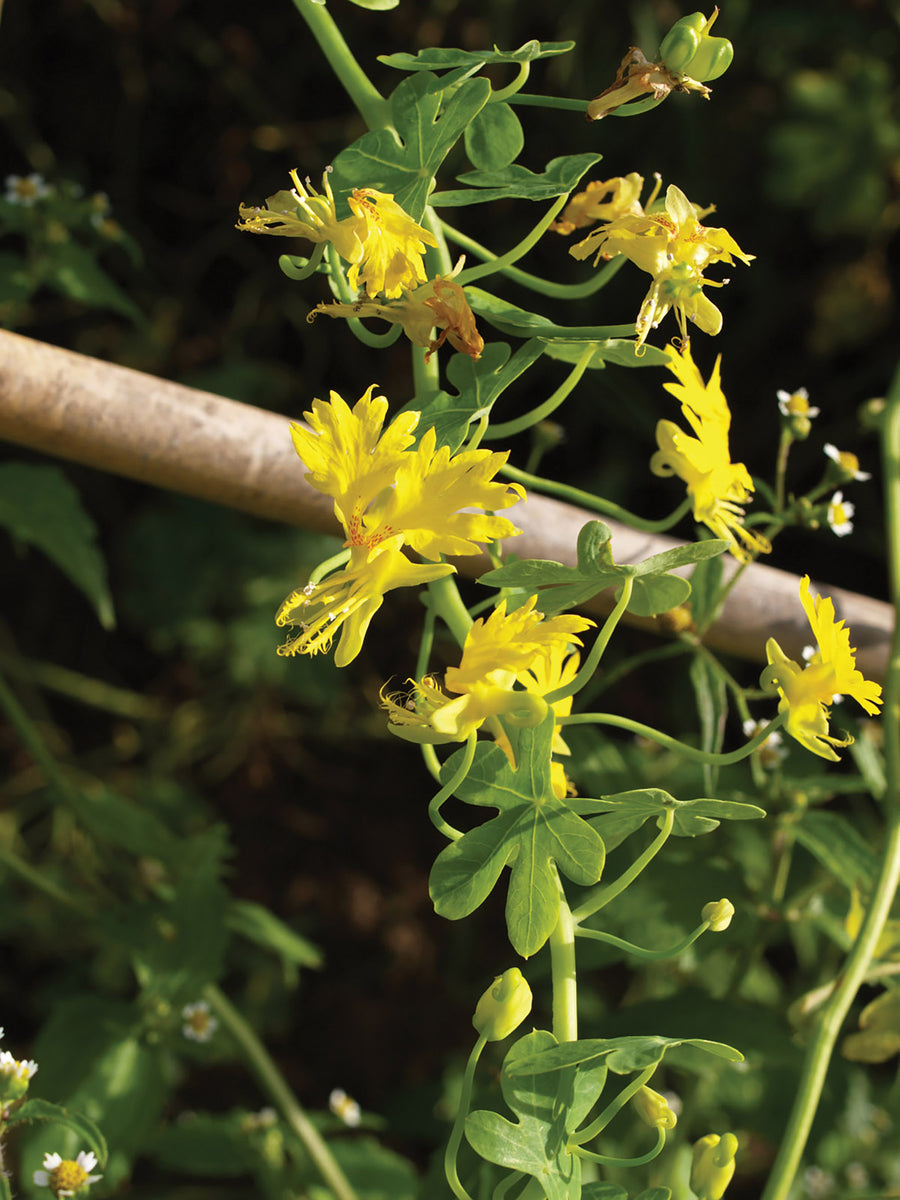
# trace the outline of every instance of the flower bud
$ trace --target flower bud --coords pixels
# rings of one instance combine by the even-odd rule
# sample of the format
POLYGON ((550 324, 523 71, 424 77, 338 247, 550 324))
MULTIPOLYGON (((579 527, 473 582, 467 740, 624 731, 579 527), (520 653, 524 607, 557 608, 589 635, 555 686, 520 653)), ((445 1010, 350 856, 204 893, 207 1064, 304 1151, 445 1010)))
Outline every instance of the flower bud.
POLYGON ((723 932, 730 924, 735 911, 734 906, 726 897, 718 901, 706 904, 701 911, 701 919, 709 924, 710 932, 723 932))
POLYGON ((516 1029, 532 1010, 532 995, 530 987, 518 968, 510 968, 495 979, 479 1000, 473 1019, 474 1028, 489 1041, 501 1041, 516 1029))
POLYGON ((734 1158, 738 1147, 737 1137, 730 1133, 722 1135, 710 1134, 698 1140, 693 1147, 693 1158, 690 1183, 699 1200, 721 1200, 735 1170, 734 1158))
POLYGON ((633 1097, 633 1102, 639 1114, 646 1124, 654 1128, 661 1128, 667 1130, 674 1128, 677 1122, 677 1116, 666 1098, 647 1086, 643 1086, 633 1097))

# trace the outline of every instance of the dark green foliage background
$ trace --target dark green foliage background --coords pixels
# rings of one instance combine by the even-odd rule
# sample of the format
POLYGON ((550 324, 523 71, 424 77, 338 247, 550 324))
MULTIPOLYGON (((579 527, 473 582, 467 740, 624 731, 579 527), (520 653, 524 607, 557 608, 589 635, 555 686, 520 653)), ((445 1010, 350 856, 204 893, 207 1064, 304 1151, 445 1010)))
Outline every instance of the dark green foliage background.
MULTIPOLYGON (((264 1034, 303 1103, 320 1110, 337 1084, 391 1120, 391 1144, 423 1166, 442 1136, 474 998, 511 959, 496 896, 470 921, 449 925, 431 912, 426 876, 440 844, 424 818, 427 782, 413 751, 389 738, 375 705, 383 680, 411 672, 420 606, 397 592, 377 618, 361 658, 340 675, 329 662, 276 659, 273 608, 337 544, 77 468, 63 468, 99 530, 116 608, 116 629, 103 630, 84 597, 38 552, 0 532, 0 666, 54 751, 76 777, 131 798, 185 839, 227 826, 226 882, 233 895, 265 905, 324 950, 325 971, 291 970, 246 941, 231 938, 222 983, 264 1034)), ((48 0, 6 0, 0 32, 0 136, 5 170, 104 192, 141 258, 112 243, 98 260, 144 319, 44 287, 14 317, 18 332, 291 415, 333 387, 352 400, 374 379, 399 408, 412 392, 405 342, 376 357, 338 323, 306 325, 307 313, 328 294, 323 280, 292 284, 275 266, 283 244, 235 232, 236 209, 285 187, 290 167, 314 178, 363 130, 288 0, 48 0)), ((704 372, 719 352, 734 417, 732 447, 756 475, 770 476, 778 431, 774 390, 805 385, 824 414, 809 443, 796 447, 792 484, 800 492, 819 480, 823 439, 855 452, 877 474, 877 440, 857 419, 861 404, 882 394, 897 355, 897 227, 900 222, 900 119, 895 76, 900 26, 887 3, 730 0, 719 19, 737 54, 710 101, 679 95, 646 116, 591 125, 574 115, 518 109, 527 133, 521 163, 538 172, 558 153, 604 153, 594 178, 655 170, 703 204, 758 260, 715 297, 726 317, 721 337, 693 341, 704 372)), ((710 1068, 685 1096, 698 1113, 689 1136, 741 1124, 749 1131, 743 1196, 754 1196, 779 1131, 798 1053, 782 1014, 833 951, 820 929, 801 935, 763 913, 771 836, 743 824, 707 837, 708 857, 696 866, 697 847, 674 842, 650 881, 623 897, 613 931, 647 945, 678 941, 707 899, 728 892, 740 910, 732 931, 688 963, 632 972, 609 950, 585 950, 584 1021, 607 1032, 717 1037, 751 1051, 747 1075, 710 1068), (768 946, 755 964, 741 959, 741 944, 765 930, 768 946), (733 981, 745 965, 749 984, 740 995, 733 981)), ((575 38, 574 53, 536 65, 527 89, 588 98, 606 87, 629 44, 654 51, 660 32, 691 7, 667 2, 402 2, 393 12, 370 13, 336 0, 330 6, 375 82, 386 93, 403 79, 375 56, 435 44, 472 49, 575 38)), ((50 1020, 87 993, 118 1017, 135 995, 126 956, 20 881, 3 875, 0 935, 9 965, 0 975, 0 1015, 10 1047, 29 1046, 50 1020)), ((678 498, 646 470, 657 418, 672 415, 655 370, 591 372, 559 419, 570 436, 543 461, 546 472, 656 516, 678 498)), ((140 856, 112 876, 92 834, 49 802, 40 776, 9 726, 0 725, 7 776, 0 801, 36 862, 75 895, 140 894, 140 856)), ((853 488, 858 530, 841 548, 829 531, 786 533, 773 562, 875 595, 885 594, 878 482, 853 488)), ((175 1029, 170 1054, 148 1126, 171 1131, 179 1111, 260 1107, 254 1087, 226 1050, 185 1058, 175 1029)), ((663 757, 641 763, 624 741, 572 736, 588 757, 578 782, 588 795, 659 784, 685 799, 703 794, 700 778, 663 757)), ((607 702, 686 736, 687 670, 671 659, 624 681, 607 702)), ((821 1125, 820 1161, 835 1168, 864 1154, 853 1132, 870 1085, 839 1063, 821 1125)), ((124 1115, 123 1145, 138 1152, 133 1196, 226 1195, 176 1184, 177 1134, 161 1149, 124 1115)), ((442 214, 500 252, 531 227, 541 207, 505 202, 442 214)), ((627 267, 609 289, 560 318, 569 324, 633 320, 647 280, 627 267)), ((545 361, 503 398, 502 421, 558 383, 560 366, 545 361)), ((546 237, 527 266, 559 280, 583 278, 561 239, 546 237)), ((872 805, 849 797, 841 809, 864 835, 874 827, 872 805)), ((821 888, 822 846, 796 868, 809 890, 821 888)), ((748 775, 722 777, 719 794, 754 801, 748 775)), ((830 885, 822 894, 833 926, 845 912, 846 890, 830 885)), ((22 253, 21 235, 0 228, 0 251, 22 253)), ((626 630, 614 655, 653 645, 626 630)), ((548 969, 540 955, 528 971, 537 992, 548 969)), ((17 447, 1 447, 10 462, 41 462, 17 447)), ((470 167, 459 147, 446 180, 470 167)), ((506 298, 527 306, 530 297, 511 285, 506 298)))

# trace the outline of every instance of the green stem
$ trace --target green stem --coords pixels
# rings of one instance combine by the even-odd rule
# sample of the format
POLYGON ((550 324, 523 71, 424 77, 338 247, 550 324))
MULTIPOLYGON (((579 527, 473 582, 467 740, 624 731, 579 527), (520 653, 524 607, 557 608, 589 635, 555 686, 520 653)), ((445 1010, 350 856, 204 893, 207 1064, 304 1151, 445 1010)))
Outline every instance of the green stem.
POLYGON ((588 894, 584 901, 574 912, 574 918, 577 924, 598 912, 629 886, 660 851, 671 834, 674 823, 675 809, 666 809, 662 827, 656 837, 626 871, 610 884, 598 887, 588 894))
POLYGON ((657 1144, 652 1150, 641 1156, 633 1158, 620 1158, 601 1155, 585 1150, 579 1146, 573 1147, 573 1152, 580 1157, 592 1162, 608 1166, 629 1168, 646 1164, 656 1158, 661 1152, 665 1144, 666 1136, 664 1127, 658 1127, 657 1144))
POLYGON ((7 670, 11 677, 26 680, 83 704, 133 720, 162 721, 169 715, 166 705, 159 701, 49 662, 23 658, 16 654, 0 651, 0 668, 7 670))
POLYGON ((489 99, 489 103, 509 102, 510 98, 517 94, 527 81, 530 74, 531 63, 526 61, 518 64, 518 71, 514 80, 504 88, 494 91, 489 99))
POLYGON ((755 751, 777 729, 783 725, 785 718, 783 714, 776 715, 770 723, 743 746, 729 753, 709 753, 679 741, 651 727, 617 714, 601 713, 582 713, 558 718, 558 725, 601 724, 623 729, 644 737, 680 754, 691 761, 713 765, 729 765, 741 761, 755 751))
POLYGON ((349 548, 344 548, 329 558, 318 564, 311 573, 309 579, 309 584, 316 586, 331 572, 342 567, 349 561, 351 552, 349 548))
POLYGON ((560 406, 573 390, 583 375, 593 357, 595 346, 589 342, 565 380, 546 401, 518 418, 492 426, 481 435, 484 441, 506 440, 547 418, 560 406))
POLYGON ((480 1035, 469 1057, 464 1076, 456 1118, 445 1152, 444 1165, 446 1177, 451 1189, 458 1200, 473 1200, 459 1180, 457 1166, 457 1158, 463 1135, 465 1118, 469 1108, 475 1071, 479 1059, 488 1040, 484 1035, 480 1035))
POLYGON ((531 232, 507 253, 481 265, 464 270, 457 278, 457 282, 462 285, 470 284, 513 265, 533 248, 547 230, 554 219, 564 206, 568 198, 566 194, 557 199, 531 232))
POLYGON ((654 951, 643 948, 604 931, 580 927, 575 931, 577 936, 604 943, 624 951, 630 955, 646 962, 662 961, 676 957, 696 941, 709 927, 709 921, 702 923, 689 935, 674 947, 654 951))
POLYGON ((553 1033, 559 1043, 577 1040, 577 990, 575 944, 575 924, 562 887, 558 880, 560 896, 560 905, 557 923, 549 938, 552 979, 553 1033))
POLYGON ((12 1194, 10 1182, 11 1172, 7 1172, 5 1154, 5 1147, 3 1143, 3 1137, 4 1131, 2 1123, 0 1123, 0 1200, 12 1200, 12 1194))
POLYGON ((629 1100, 649 1082, 656 1070, 657 1064, 653 1064, 645 1069, 630 1083, 621 1090, 612 1101, 608 1104, 591 1124, 578 1131, 570 1137, 569 1146, 582 1145, 592 1140, 601 1133, 629 1100))
POLYGON ((581 99, 546 96, 518 92, 508 103, 526 106, 533 106, 574 111, 586 112, 589 102, 581 99))
POLYGON ((573 695, 592 678, 613 633, 630 600, 634 582, 634 576, 627 576, 623 581, 621 594, 613 609, 608 616, 596 638, 582 666, 573 680, 547 694, 544 698, 546 704, 552 705, 573 695))
POLYGON ((303 281, 311 277, 318 270, 325 251, 325 242, 315 244, 309 259, 285 254, 279 257, 278 266, 287 277, 296 281, 303 281))
MULTIPOLYGON (((868 970, 900 882, 900 620, 896 620, 886 677, 883 721, 886 785, 883 801, 887 821, 886 838, 871 903, 833 994, 818 1014, 785 1134, 761 1200, 786 1200, 800 1164, 824 1084, 830 1060, 843 1023, 868 970)), ((882 428, 891 596, 896 614, 900 611, 900 407, 900 369, 891 383, 882 428)))
MULTIPOLYGON (((561 284, 550 281, 514 266, 506 266, 501 272, 510 279, 540 294, 559 299, 583 299, 602 289, 618 272, 627 260, 624 255, 618 255, 598 271, 593 273, 583 282, 575 284, 561 284)), ((484 262, 495 262, 497 257, 491 251, 466 234, 442 220, 440 224, 445 235, 452 241, 484 262)))
POLYGON ((477 742, 477 730, 473 730, 468 737, 465 752, 460 766, 449 781, 435 795, 429 804, 428 813, 429 817, 436 829, 450 840, 455 841, 463 837, 462 833, 451 826, 440 816, 440 808, 444 802, 452 796, 458 786, 466 777, 471 767, 477 742))
POLYGON ((513 1171, 497 1184, 492 1193, 491 1200, 503 1200, 509 1190, 525 1177, 523 1173, 518 1171, 513 1171))
POLYGON ((365 121, 371 131, 390 125, 390 106, 370 81, 351 51, 326 7, 311 0, 293 0, 294 5, 305 21, 334 72, 365 121))
MULTIPOLYGON (((622 521, 633 528, 649 532, 663 532, 673 527, 691 510, 692 501, 689 496, 668 516, 655 520, 644 519, 616 504, 581 489, 533 475, 506 464, 499 473, 536 491, 550 494, 622 521)), ((492 428, 491 437, 496 432, 492 428)))
POLYGON ((338 1200, 357 1200, 357 1194, 334 1158, 327 1144, 311 1122, 250 1025, 231 1004, 217 986, 210 984, 204 988, 204 996, 219 1019, 241 1049, 264 1091, 279 1109, 290 1127, 300 1139, 323 1179, 338 1200))
POLYGON ((464 645, 469 630, 473 622, 463 602, 453 576, 446 576, 428 583, 430 602, 435 614, 443 620, 460 646, 464 645))
POLYGON ((776 463, 776 484, 775 488, 776 504, 776 513, 781 514, 784 508, 785 488, 786 473, 790 449, 794 439, 789 429, 785 427, 781 431, 776 463))

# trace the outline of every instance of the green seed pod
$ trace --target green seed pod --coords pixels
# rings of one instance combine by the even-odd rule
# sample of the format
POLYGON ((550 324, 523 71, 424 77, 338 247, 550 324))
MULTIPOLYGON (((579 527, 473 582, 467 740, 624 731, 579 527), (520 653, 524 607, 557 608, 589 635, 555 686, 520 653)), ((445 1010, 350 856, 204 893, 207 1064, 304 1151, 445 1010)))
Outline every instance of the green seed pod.
POLYGON ((703 34, 700 39, 698 48, 691 60, 687 72, 690 76, 700 82, 704 82, 716 79, 722 75, 732 63, 734 54, 732 43, 726 38, 710 37, 703 34))
POLYGON ((670 71, 684 72, 700 46, 702 32, 707 27, 707 19, 702 12, 696 12, 678 20, 667 33, 660 46, 659 58, 670 71))
POLYGON ((473 1019, 474 1028, 489 1041, 501 1041, 515 1030, 531 1011, 532 1003, 531 989, 518 968, 511 968, 495 979, 479 1000, 473 1019))

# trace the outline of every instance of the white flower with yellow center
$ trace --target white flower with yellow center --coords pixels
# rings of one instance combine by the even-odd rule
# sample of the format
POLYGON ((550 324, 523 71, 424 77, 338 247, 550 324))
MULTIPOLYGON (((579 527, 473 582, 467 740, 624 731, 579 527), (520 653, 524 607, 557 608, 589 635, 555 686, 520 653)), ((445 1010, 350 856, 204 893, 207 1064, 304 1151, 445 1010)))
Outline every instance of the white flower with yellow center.
POLYGON ((17 175, 10 175, 6 177, 5 182, 6 193, 5 198, 7 202, 29 207, 49 194, 51 189, 40 174, 32 174, 24 177, 17 175))
POLYGON ((851 533, 853 529, 852 519, 855 512, 855 506, 848 501, 844 501, 842 492, 838 491, 834 493, 827 510, 827 520, 831 529, 837 536, 842 537, 851 533))
POLYGON ((332 1090, 329 1097, 329 1106, 332 1112, 348 1126, 355 1127, 360 1124, 361 1112, 359 1104, 342 1089, 337 1088, 332 1090))
POLYGON ((824 453, 839 467, 841 472, 847 480, 867 481, 872 478, 871 474, 860 470, 858 457, 850 452, 838 450, 834 445, 829 443, 824 446, 824 453))
POLYGON ((43 1160, 43 1168, 34 1172, 33 1181, 36 1186, 48 1188, 58 1197, 72 1197, 103 1177, 91 1173, 97 1164, 97 1159, 93 1152, 80 1151, 75 1160, 65 1160, 57 1153, 46 1153, 43 1160))
POLYGON ((210 1012, 209 1005, 204 1001, 199 1001, 185 1006, 182 1010, 182 1034, 186 1039, 202 1043, 209 1041, 218 1028, 218 1021, 210 1012))
POLYGON ((804 417, 811 419, 820 414, 820 408, 810 406, 807 388, 802 387, 792 392, 788 392, 783 389, 779 389, 776 394, 780 413, 786 417, 804 417))

